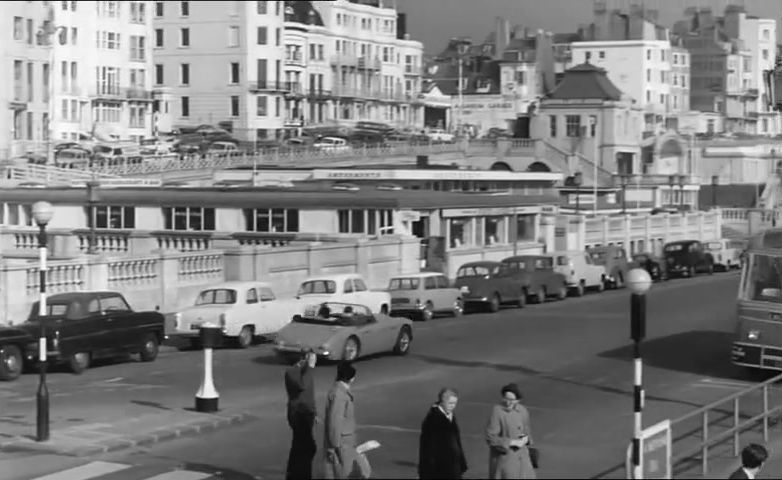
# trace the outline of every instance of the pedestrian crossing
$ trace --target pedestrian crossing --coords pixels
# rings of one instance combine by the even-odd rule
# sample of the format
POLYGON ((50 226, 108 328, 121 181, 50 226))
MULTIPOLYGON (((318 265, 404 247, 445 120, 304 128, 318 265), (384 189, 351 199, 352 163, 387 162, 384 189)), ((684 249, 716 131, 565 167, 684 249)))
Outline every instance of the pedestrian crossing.
POLYGON ((230 476, 223 475, 219 472, 206 472, 183 469, 175 469, 168 465, 138 465, 101 461, 92 461, 88 463, 29 479, 30 480, 231 480, 230 476))

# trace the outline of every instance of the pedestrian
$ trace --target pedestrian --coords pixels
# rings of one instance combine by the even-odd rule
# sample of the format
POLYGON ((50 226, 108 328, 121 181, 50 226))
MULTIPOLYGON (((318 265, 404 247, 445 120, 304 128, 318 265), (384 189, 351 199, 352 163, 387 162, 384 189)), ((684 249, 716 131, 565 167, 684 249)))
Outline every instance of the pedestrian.
POLYGON ((768 453, 765 447, 761 445, 752 443, 746 446, 741 452, 742 466, 732 473, 729 477, 729 479, 755 479, 762 468, 768 457, 768 453))
POLYGON ((461 479, 463 474, 467 471, 467 465, 461 442, 459 427, 454 413, 458 400, 457 392, 450 388, 444 388, 439 391, 437 402, 429 410, 422 424, 420 438, 418 471, 420 479, 461 479))
POLYGON ((489 479, 535 479, 536 475, 533 467, 529 448, 532 444, 532 437, 528 410, 520 402, 522 397, 521 392, 517 384, 511 383, 501 387, 502 403, 494 406, 486 429, 486 439, 490 449, 489 470, 489 479))
POLYGON ((353 470, 357 455, 355 430, 354 399, 350 390, 356 375, 356 369, 348 362, 338 363, 336 381, 328 394, 325 413, 325 439, 324 443, 325 457, 324 465, 325 469, 324 478, 333 479, 348 479, 353 470))
POLYGON ((312 478, 312 462, 317 450, 317 446, 313 434, 313 429, 317 414, 314 387, 314 368, 317 362, 317 354, 312 350, 306 350, 302 355, 301 360, 285 372, 285 385, 288 396, 287 413, 287 419, 292 432, 292 439, 286 471, 286 480, 308 480, 312 478))

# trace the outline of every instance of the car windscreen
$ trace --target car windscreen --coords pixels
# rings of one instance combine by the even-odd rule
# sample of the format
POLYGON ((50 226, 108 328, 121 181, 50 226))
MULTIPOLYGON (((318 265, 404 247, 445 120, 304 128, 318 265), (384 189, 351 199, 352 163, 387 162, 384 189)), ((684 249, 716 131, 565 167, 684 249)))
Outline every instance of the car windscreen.
POLYGON ((664 246, 664 251, 669 253, 685 251, 685 245, 681 244, 672 244, 664 246))
POLYGON ((195 305, 220 304, 235 304, 237 297, 236 291, 231 289, 210 289, 201 292, 196 300, 195 305))
POLYGON ((390 280, 388 289, 393 291, 394 290, 417 290, 420 285, 420 278, 394 278, 390 280))
POLYGON ((457 273, 457 277, 466 277, 485 276, 495 274, 499 271, 499 267, 495 266, 475 265, 473 266, 465 266, 460 268, 457 273))
POLYGON ((607 256, 607 252, 601 251, 594 251, 589 253, 590 256, 593 261, 597 264, 603 264, 606 262, 607 256))
POLYGON ((298 291, 298 295, 317 294, 332 294, 336 293, 336 282, 329 280, 315 280, 302 283, 298 291))
POLYGON ((719 242, 709 242, 705 244, 707 249, 711 251, 717 251, 722 249, 722 244, 719 242))

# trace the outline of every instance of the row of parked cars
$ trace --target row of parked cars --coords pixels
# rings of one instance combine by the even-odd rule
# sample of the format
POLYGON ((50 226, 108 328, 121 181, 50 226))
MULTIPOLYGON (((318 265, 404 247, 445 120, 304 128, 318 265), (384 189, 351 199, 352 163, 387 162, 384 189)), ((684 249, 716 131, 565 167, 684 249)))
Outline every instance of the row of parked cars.
POLYGON ((675 275, 693 276, 700 272, 713 273, 715 268, 730 269, 741 265, 740 243, 728 240, 702 243, 694 240, 670 242, 664 246, 662 258, 641 252, 628 259, 624 249, 617 246, 605 246, 586 250, 514 256, 498 261, 469 262, 460 267, 453 282, 442 273, 426 272, 394 276, 384 291, 371 291, 360 274, 339 274, 309 278, 302 282, 294 298, 278 298, 271 283, 262 282, 225 282, 202 289, 191 306, 165 315, 157 311, 135 312, 120 292, 86 291, 58 294, 48 297, 45 316, 39 315, 39 303, 33 304, 27 320, 18 326, 0 327, 0 380, 13 380, 37 360, 40 329, 45 326, 49 362, 68 364, 73 373, 82 373, 96 358, 121 354, 138 354, 143 362, 156 360, 160 344, 166 341, 182 349, 198 347, 200 328, 208 322, 219 326, 227 340, 239 348, 246 348, 262 337, 274 337, 276 354, 287 361, 309 347, 327 360, 354 360, 362 356, 389 351, 401 355, 408 353, 413 337, 413 320, 428 321, 436 315, 458 315, 480 308, 497 311, 503 303, 523 307, 529 302, 542 303, 551 299, 564 300, 569 294, 580 296, 588 289, 622 288, 630 268, 646 268, 655 280, 665 280, 675 275))

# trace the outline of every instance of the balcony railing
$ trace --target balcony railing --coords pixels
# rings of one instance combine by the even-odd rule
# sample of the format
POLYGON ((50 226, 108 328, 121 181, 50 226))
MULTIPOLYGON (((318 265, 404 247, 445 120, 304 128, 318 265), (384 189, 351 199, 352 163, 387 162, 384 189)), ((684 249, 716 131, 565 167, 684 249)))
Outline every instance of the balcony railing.
POLYGON ((126 90, 126 95, 128 99, 145 100, 152 100, 153 92, 144 88, 140 87, 131 87, 126 90))
POLYGON ((331 57, 331 65, 357 66, 360 58, 356 56, 348 54, 340 53, 331 57))
MULTIPOLYGON (((677 175, 655 174, 631 174, 626 176, 626 187, 632 188, 638 185, 645 186, 670 186, 671 176, 675 177, 674 189, 680 188, 679 177, 683 178, 683 185, 686 186, 699 183, 695 177, 691 175, 677 175)), ((621 187, 622 183, 622 175, 614 174, 612 177, 614 187, 621 187)))
POLYGON ((286 54, 285 63, 287 65, 293 65, 304 66, 304 55, 300 52, 295 52, 286 54))
POLYGON ((297 82, 285 82, 285 87, 283 91, 287 94, 298 95, 303 95, 303 89, 301 83, 297 82))
POLYGON ((90 89, 90 96, 100 98, 122 98, 123 94, 123 90, 120 86, 116 85, 102 84, 94 86, 90 89))
POLYGON ((255 82, 250 82, 249 87, 251 92, 265 91, 276 92, 281 92, 290 91, 292 84, 297 82, 268 81, 257 81, 255 82))
POLYGON ((357 58, 357 64, 358 68, 362 69, 377 70, 381 70, 382 63, 379 57, 361 56, 357 58))
POLYGON ((323 89, 310 88, 307 92, 307 96, 314 98, 328 98, 333 96, 332 91, 323 89))

